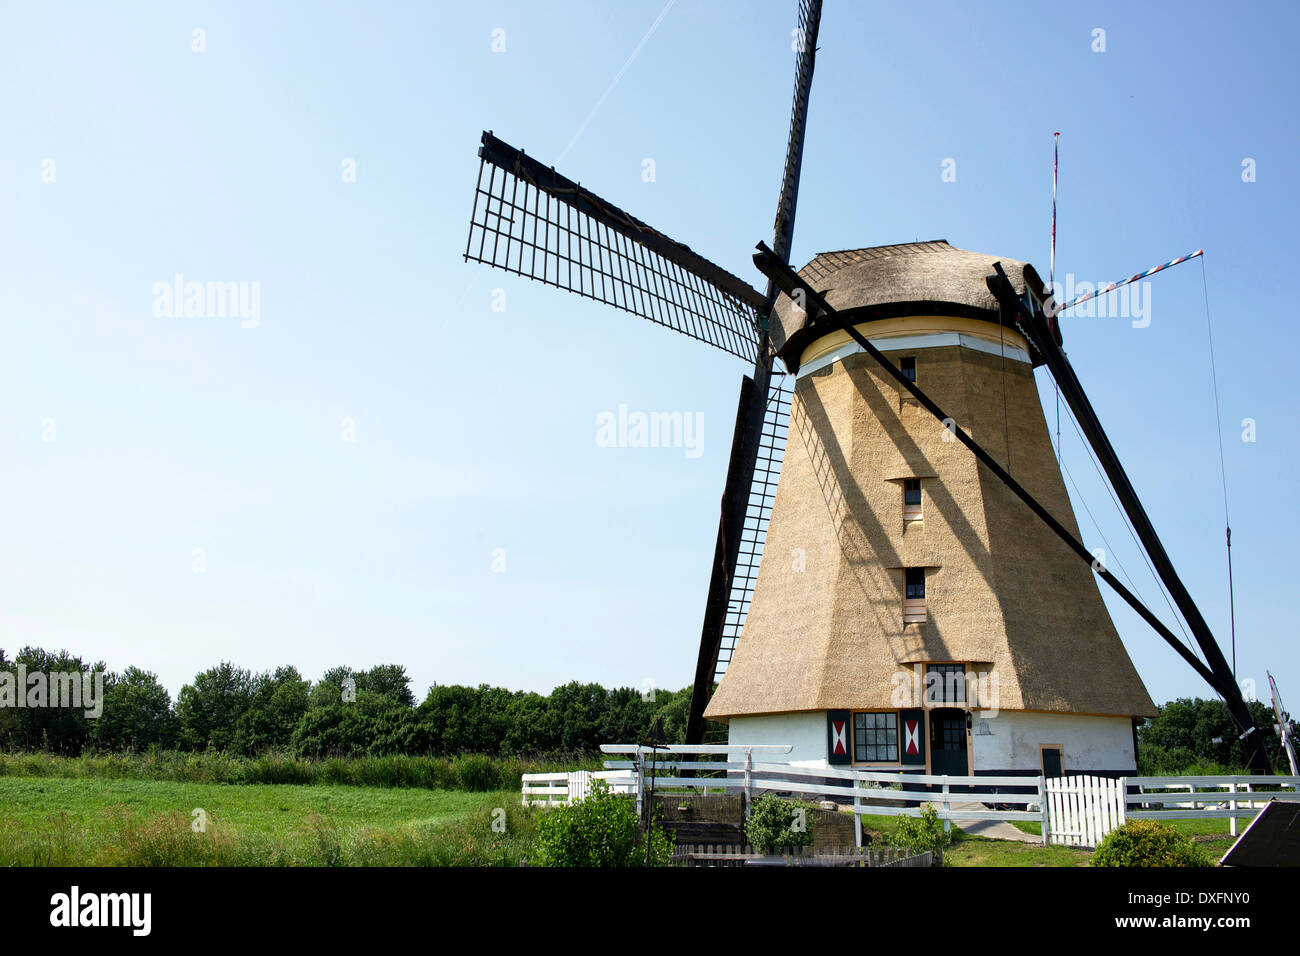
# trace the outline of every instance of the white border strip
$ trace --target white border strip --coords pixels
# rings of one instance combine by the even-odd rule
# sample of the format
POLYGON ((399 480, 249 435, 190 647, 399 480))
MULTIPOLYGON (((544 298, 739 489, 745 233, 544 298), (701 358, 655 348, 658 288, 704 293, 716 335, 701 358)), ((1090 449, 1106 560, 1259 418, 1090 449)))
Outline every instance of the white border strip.
MULTIPOLYGON (((978 337, 959 332, 946 332, 867 339, 880 351, 889 351, 958 346, 1005 357, 1014 361, 1030 363, 1028 352, 1011 345, 1000 346, 978 337)), ((796 380, 842 360, 847 357, 864 351, 855 341, 850 341, 803 365, 796 374, 796 380)))

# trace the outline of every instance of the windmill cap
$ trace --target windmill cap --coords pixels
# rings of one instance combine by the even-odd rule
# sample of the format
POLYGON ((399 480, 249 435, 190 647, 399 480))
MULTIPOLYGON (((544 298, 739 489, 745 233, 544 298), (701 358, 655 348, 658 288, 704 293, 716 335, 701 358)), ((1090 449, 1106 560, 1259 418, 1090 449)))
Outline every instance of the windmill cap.
MULTIPOLYGON (((1030 263, 961 249, 940 240, 819 253, 799 273, 841 316, 856 323, 911 314, 951 315, 999 322, 999 304, 988 288, 985 278, 994 272, 993 264, 1000 262, 1019 296, 1030 290, 1043 301, 1047 294, 1042 280, 1030 263)), ((782 296, 777 303, 771 335, 778 354, 788 365, 796 362, 806 346, 830 330, 809 324, 807 314, 793 308, 789 298, 782 296)))

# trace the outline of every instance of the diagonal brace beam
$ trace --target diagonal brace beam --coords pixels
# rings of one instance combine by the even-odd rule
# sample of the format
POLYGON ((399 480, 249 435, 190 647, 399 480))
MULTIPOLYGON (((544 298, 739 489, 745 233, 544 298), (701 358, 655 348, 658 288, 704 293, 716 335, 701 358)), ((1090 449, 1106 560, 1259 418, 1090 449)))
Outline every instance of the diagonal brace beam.
POLYGON ((1156 571, 1189 627, 1212 673, 1205 679, 1222 697, 1242 730, 1252 771, 1271 773, 1271 765, 1263 745, 1263 739, 1244 700, 1234 675, 1206 622, 1177 573, 1072 367, 1060 346, 1048 332, 1046 318, 1036 314, 1019 298, 1000 263, 994 263, 994 274, 987 277, 987 285, 1006 312, 1015 317, 1017 325, 1042 356, 1104 470, 1156 571))

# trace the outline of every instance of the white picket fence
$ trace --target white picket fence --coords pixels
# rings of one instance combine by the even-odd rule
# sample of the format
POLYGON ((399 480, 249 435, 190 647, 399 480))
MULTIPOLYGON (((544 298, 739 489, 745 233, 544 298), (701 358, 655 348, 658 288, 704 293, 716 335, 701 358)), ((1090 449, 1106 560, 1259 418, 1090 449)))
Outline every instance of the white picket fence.
POLYGON ((1237 835, 1238 819, 1253 819, 1271 799, 1289 802, 1300 802, 1300 777, 1260 776, 1166 777, 1131 777, 1114 779, 1078 775, 1047 780, 1047 789, 1050 825, 1048 842, 1062 845, 1095 847, 1109 833, 1131 819, 1167 820, 1180 819, 1229 819, 1229 835, 1237 835))
POLYGON ((861 816, 919 816, 929 804, 943 821, 1034 821, 1040 824, 1043 843, 1094 848, 1110 832, 1131 819, 1229 819, 1230 834, 1237 834, 1237 819, 1253 819, 1269 800, 1300 801, 1300 777, 1261 776, 1108 778, 1083 774, 1057 778, 1010 776, 951 776, 832 767, 811 767, 772 761, 771 757, 791 752, 790 746, 671 746, 652 749, 633 745, 604 745, 602 752, 629 759, 605 761, 605 772, 523 774, 522 795, 524 806, 551 806, 585 798, 593 780, 603 779, 617 792, 635 795, 638 810, 651 785, 657 790, 689 790, 742 794, 747 809, 756 795, 765 791, 852 801, 859 847, 862 842, 861 816))
POLYGON ((1125 822, 1125 789, 1121 781, 1111 778, 1092 776, 1069 776, 1046 779, 1049 825, 1047 842, 1058 845, 1096 847, 1104 836, 1125 822))

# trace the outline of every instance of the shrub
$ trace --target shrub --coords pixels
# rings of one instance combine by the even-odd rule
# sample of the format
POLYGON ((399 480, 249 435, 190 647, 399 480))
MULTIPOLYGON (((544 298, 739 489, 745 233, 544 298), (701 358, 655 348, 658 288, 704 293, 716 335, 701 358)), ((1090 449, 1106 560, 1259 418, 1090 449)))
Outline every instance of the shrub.
POLYGON ((646 836, 642 835, 633 800, 630 796, 611 793, 605 781, 593 780, 590 795, 584 800, 548 811, 537 823, 537 853, 533 861, 536 865, 562 867, 619 867, 646 865, 648 839, 650 866, 668 865, 672 850, 671 840, 657 823, 652 823, 646 836))
POLYGON ((916 853, 933 852, 937 858, 942 858, 942 851, 951 842, 951 833, 945 830, 943 821, 939 819, 936 809, 931 805, 927 805, 922 811, 919 817, 903 816, 890 840, 891 846, 910 850, 916 853))
POLYGON ((749 818, 745 825, 745 833, 750 844, 761 852, 768 853, 788 847, 812 845, 814 815, 817 808, 812 804, 796 801, 787 801, 772 793, 766 793, 753 803, 749 818))
POLYGON ((489 792, 503 788, 498 762, 487 756, 480 754, 466 754, 452 758, 451 766, 460 784, 460 789, 476 792, 489 792))
POLYGON ((1170 827, 1151 820, 1135 820, 1127 823, 1105 837, 1090 860, 1091 866, 1132 867, 1204 867, 1212 865, 1206 853, 1186 836, 1170 827))

